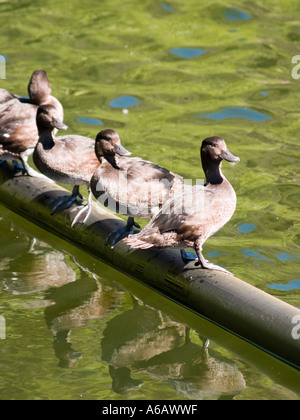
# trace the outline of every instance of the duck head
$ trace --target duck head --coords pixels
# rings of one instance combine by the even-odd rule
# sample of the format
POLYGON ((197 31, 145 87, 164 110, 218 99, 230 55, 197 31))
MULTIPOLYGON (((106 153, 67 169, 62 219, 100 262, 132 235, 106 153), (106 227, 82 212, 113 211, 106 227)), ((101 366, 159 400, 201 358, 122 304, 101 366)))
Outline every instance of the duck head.
POLYGON ((240 161, 239 157, 234 156, 227 148, 225 141, 222 138, 214 136, 215 137, 210 137, 203 140, 201 148, 201 157, 203 169, 206 175, 207 182, 215 184, 223 182, 223 177, 220 170, 222 164, 222 160, 236 163, 240 161))
POLYGON ((32 75, 28 85, 28 94, 30 98, 30 103, 37 105, 41 105, 42 103, 46 103, 48 98, 51 94, 51 86, 46 73, 44 70, 37 70, 32 73, 32 75))
POLYGON ((115 155, 124 156, 130 156, 132 152, 130 152, 122 146, 119 136, 116 131, 110 129, 106 129, 99 132, 96 138, 95 147, 95 151, 97 156, 100 161, 102 157, 106 158, 110 157, 114 157, 115 155))
POLYGON ((55 129, 61 130, 65 130, 69 127, 63 123, 60 118, 56 109, 51 105, 43 105, 45 106, 40 106, 37 111, 37 113, 36 120, 39 133, 45 131, 52 131, 55 129))

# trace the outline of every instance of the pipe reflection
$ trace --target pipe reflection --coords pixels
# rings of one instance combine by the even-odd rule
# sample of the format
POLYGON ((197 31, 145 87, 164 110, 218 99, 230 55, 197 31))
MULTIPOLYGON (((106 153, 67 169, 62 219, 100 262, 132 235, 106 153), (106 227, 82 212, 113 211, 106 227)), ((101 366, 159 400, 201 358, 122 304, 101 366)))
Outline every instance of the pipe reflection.
MULTIPOLYGON (((256 371, 231 361, 222 355, 224 334, 207 327, 206 323, 188 320, 174 308, 166 307, 158 298, 158 309, 154 298, 131 286, 131 281, 117 277, 114 284, 114 271, 106 270, 105 264, 94 265, 93 259, 87 263, 86 258, 80 251, 74 253, 84 266, 80 265, 69 252, 61 245, 62 252, 58 250, 56 240, 51 243, 51 236, 47 237, 46 242, 43 235, 36 234, 38 239, 34 238, 21 223, 15 224, 8 220, 0 218, 0 229, 1 239, 8 247, 0 247, 0 269, 1 283, 4 293, 27 296, 16 301, 27 309, 39 307, 43 309, 47 326, 52 335, 54 353, 60 367, 76 369, 76 377, 80 377, 83 364, 97 363, 100 369, 96 374, 100 389, 109 389, 105 376, 110 377, 112 390, 120 395, 137 389, 144 384, 141 394, 145 396, 154 383, 166 384, 167 388, 175 390, 179 397, 198 399, 232 399, 246 387, 244 378, 238 366, 246 376, 248 387, 257 382, 256 371), (86 334, 86 328, 76 334, 79 338, 90 337, 87 343, 72 345, 72 331, 80 327, 89 327, 89 320, 97 320, 92 325, 101 335, 101 344, 86 334), (98 357, 89 361, 87 351, 90 345, 101 345, 102 361, 98 357), (206 335, 212 338, 212 343, 208 348, 206 338, 200 335, 206 335), (186 328, 186 322, 196 330, 190 331, 186 328), (138 300, 132 295, 138 295, 143 300, 138 300), (98 270, 102 278, 95 274, 98 270), (82 363, 75 363, 82 358, 82 363), (123 291, 131 290, 131 294, 123 291)), ((249 357, 248 348, 235 347, 235 341, 228 343, 225 336, 224 344, 229 352, 238 352, 238 360, 249 357)), ((288 386, 295 383, 280 376, 281 369, 275 376, 275 381, 288 386)), ((267 375, 272 376, 277 370, 267 361, 266 367, 267 375)), ((43 332, 36 338, 43 339, 43 332)), ((262 369, 266 366, 259 362, 262 369)), ((289 370, 283 374, 292 374, 289 370)), ((263 390, 268 391, 267 385, 263 390)), ((254 365, 257 360, 254 356, 254 365)))
POLYGON ((32 294, 34 299, 25 301, 27 307, 44 307, 44 313, 47 326, 53 337, 53 349, 60 368, 72 368, 83 355, 84 349, 74 349, 72 343, 72 331, 79 327, 86 326, 90 320, 101 320, 99 325, 105 325, 101 341, 101 351, 102 363, 107 364, 113 391, 118 394, 123 394, 143 385, 145 374, 150 378, 163 382, 179 393, 182 397, 194 399, 215 398, 231 398, 245 388, 245 382, 235 363, 223 357, 219 353, 208 348, 206 339, 190 339, 190 332, 184 324, 174 320, 171 316, 156 308, 145 304, 132 295, 112 287, 92 272, 78 263, 74 257, 59 251, 43 241, 34 238, 7 221, 2 225, 0 219, 0 226, 3 239, 10 237, 10 243, 14 248, 11 254, 7 249, 2 256, 0 248, 0 272, 7 292, 13 294, 32 294), (37 292, 43 293, 43 299, 36 299, 37 292), (117 308, 117 315, 111 317, 117 308), (122 306, 122 299, 127 302, 122 306))
POLYGON ((76 273, 72 267, 66 262, 66 257, 63 253, 56 250, 46 243, 28 235, 12 223, 4 219, 0 219, 0 223, 1 241, 7 245, 4 247, 0 247, 0 274, 2 281, 2 286, 8 293, 15 294, 27 294, 34 293, 46 290, 51 286, 55 287, 72 282, 76 279, 76 273))
POLYGON ((45 309, 45 317, 47 325, 53 336, 53 345, 56 357, 58 358, 60 367, 69 368, 73 366, 78 359, 82 356, 81 352, 73 350, 71 342, 71 333, 73 329, 86 325, 88 321, 100 318, 108 314, 116 305, 116 301, 117 295, 113 289, 103 286, 93 278, 88 277, 83 271, 80 276, 75 282, 67 284, 58 288, 50 288, 46 293, 46 298, 53 303, 45 309))
POLYGON ((244 389, 246 385, 242 374, 235 363, 215 351, 208 349, 208 340, 204 337, 197 343, 191 341, 189 329, 182 324, 175 322, 161 311, 151 307, 142 305, 133 297, 133 308, 116 316, 108 322, 101 341, 102 359, 109 364, 109 373, 112 379, 112 388, 117 394, 122 394, 142 385, 142 380, 132 378, 131 373, 146 373, 153 378, 166 382, 182 396, 191 399, 220 398, 232 398, 244 389))

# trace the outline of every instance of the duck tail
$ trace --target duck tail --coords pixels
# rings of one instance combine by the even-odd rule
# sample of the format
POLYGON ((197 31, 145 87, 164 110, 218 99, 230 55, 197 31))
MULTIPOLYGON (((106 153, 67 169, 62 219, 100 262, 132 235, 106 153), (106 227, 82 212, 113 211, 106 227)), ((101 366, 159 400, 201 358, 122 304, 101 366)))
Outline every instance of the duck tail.
POLYGON ((123 238, 123 242, 130 246, 132 248, 147 249, 153 247, 153 244, 148 242, 143 241, 143 240, 138 238, 138 234, 136 234, 124 239, 123 238))

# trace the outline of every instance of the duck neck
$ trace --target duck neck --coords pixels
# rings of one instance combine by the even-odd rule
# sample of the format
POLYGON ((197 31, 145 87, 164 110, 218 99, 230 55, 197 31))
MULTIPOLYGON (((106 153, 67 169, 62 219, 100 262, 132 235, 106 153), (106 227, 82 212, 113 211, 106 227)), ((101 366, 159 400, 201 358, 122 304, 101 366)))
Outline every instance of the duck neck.
POLYGON ((40 129, 38 130, 39 134, 39 141, 43 146, 44 149, 51 149, 54 145, 54 133, 48 129, 40 129))
POLYGON ((118 164, 117 158, 116 155, 112 156, 107 156, 107 155, 105 156, 100 156, 100 163, 102 164, 104 161, 105 160, 110 163, 113 168, 119 170, 120 168, 118 164))
POLYGON ((50 103, 51 95, 35 95, 37 96, 30 95, 30 103, 31 103, 35 105, 40 106, 46 105, 50 103))
POLYGON ((225 178, 221 170, 221 162, 217 163, 215 163, 203 168, 205 173, 206 179, 206 184, 221 184, 224 180, 225 178))

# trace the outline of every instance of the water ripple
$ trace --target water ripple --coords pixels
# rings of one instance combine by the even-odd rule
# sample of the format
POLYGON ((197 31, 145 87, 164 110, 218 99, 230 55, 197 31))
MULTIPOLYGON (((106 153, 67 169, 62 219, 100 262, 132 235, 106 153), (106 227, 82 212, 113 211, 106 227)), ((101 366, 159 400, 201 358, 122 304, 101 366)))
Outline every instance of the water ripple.
POLYGON ((283 291, 288 291, 297 289, 300 290, 300 280, 298 279, 294 279, 296 280, 292 280, 287 284, 279 283, 275 283, 268 286, 271 290, 272 289, 283 291))
POLYGON ((98 119, 82 117, 78 117, 76 120, 81 123, 93 125, 103 125, 103 123, 102 121, 98 119))
POLYGON ((175 48, 170 50, 171 53, 185 59, 189 59, 203 54, 208 50, 206 50, 198 48, 175 48))
POLYGON ((236 229, 240 232, 243 233, 247 233, 253 231, 256 227, 256 225, 255 224, 251 224, 245 223, 241 225, 236 229))
POLYGON ((222 110, 212 113, 207 114, 201 113, 200 113, 195 116, 199 117, 203 117, 216 120, 221 120, 229 118, 242 118, 251 120, 257 122, 264 121, 270 119, 271 117, 265 114, 249 109, 245 107, 229 107, 222 110))
POLYGON ((128 95, 124 95, 120 97, 115 99, 110 102, 110 106, 116 108, 126 108, 134 106, 138 104, 139 102, 140 101, 136 98, 132 96, 128 95))
POLYGON ((160 6, 165 10, 168 11, 173 12, 175 9, 165 4, 161 4, 160 6))
POLYGON ((238 9, 234 8, 228 8, 224 11, 225 17, 229 20, 247 20, 252 18, 252 16, 238 9))

